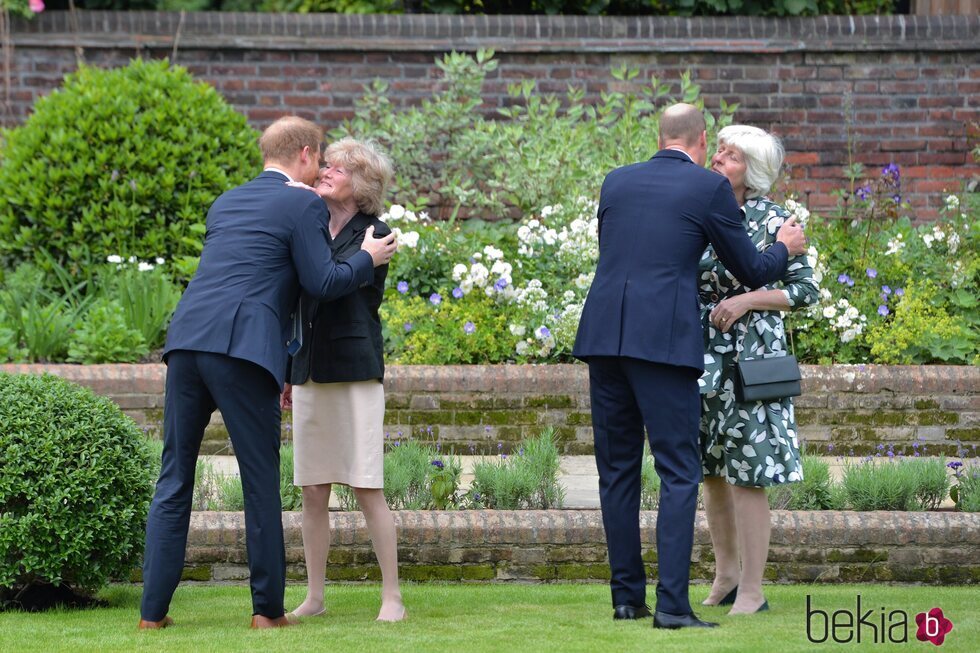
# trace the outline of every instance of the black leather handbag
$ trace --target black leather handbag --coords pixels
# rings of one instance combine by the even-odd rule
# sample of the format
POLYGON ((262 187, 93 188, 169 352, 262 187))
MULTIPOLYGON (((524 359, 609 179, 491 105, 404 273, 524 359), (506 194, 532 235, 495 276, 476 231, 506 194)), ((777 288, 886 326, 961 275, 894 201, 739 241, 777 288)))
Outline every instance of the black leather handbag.
POLYGON ((801 372, 795 355, 787 354, 786 356, 746 360, 735 360, 735 397, 740 402, 768 401, 801 395, 801 372))

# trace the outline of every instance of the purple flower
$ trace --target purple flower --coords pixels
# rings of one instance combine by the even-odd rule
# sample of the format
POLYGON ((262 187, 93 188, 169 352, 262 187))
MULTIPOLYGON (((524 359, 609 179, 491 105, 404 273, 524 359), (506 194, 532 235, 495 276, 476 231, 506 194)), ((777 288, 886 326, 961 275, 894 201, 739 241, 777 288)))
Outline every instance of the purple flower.
POLYGON ((502 291, 508 284, 505 278, 499 278, 494 284, 494 289, 498 292, 502 291))
POLYGON ((475 332, 475 326, 473 322, 467 321, 464 325, 463 329, 466 334, 471 334, 475 332))
POLYGON ((877 276, 877 270, 873 268, 867 268, 866 271, 867 277, 872 278, 876 278, 877 276))
POLYGON ((461 288, 457 286, 452 291, 452 296, 457 299, 458 299, 462 298, 464 294, 461 288))
POLYGON ((896 296, 900 297, 904 296, 904 289, 902 288, 898 288, 893 292, 896 296))
POLYGON ((444 468, 444 463, 440 460, 436 459, 431 461, 431 465, 441 470, 442 469, 444 468))
POLYGON ((900 167, 894 163, 891 163, 883 168, 882 171, 881 176, 884 181, 889 184, 896 187, 900 184, 900 167))
POLYGON ((834 446, 831 442, 827 447, 828 452, 833 452, 834 450, 834 446))
POLYGON ((507 455, 505 454, 501 454, 501 459, 507 459, 507 455))
POLYGON ((839 283, 844 284, 848 282, 849 278, 847 274, 841 274, 837 277, 839 278, 837 279, 839 283))
POLYGON ((963 463, 960 461, 952 461, 946 464, 947 467, 955 471, 962 467, 963 467, 963 463))
POLYGON ((410 332, 413 328, 413 324, 411 322, 408 322, 404 323, 404 329, 406 332, 410 332))
POLYGON ((860 200, 865 201, 869 198, 871 194, 871 189, 869 184, 864 186, 860 187, 856 190, 856 194, 860 200))
POLYGON ((883 317, 888 315, 891 313, 886 305, 883 304, 879 306, 877 311, 879 315, 883 316, 883 317))
POLYGON ((893 292, 892 291, 889 286, 886 285, 882 287, 882 293, 885 295, 889 295, 893 292))
POLYGON ((899 194, 894 194, 892 197, 893 201, 896 203, 900 203, 901 201, 901 195, 899 194))
POLYGON ((402 294, 406 294, 409 289, 409 284, 405 281, 400 281, 397 285, 397 291, 402 294))
POLYGON ((438 293, 433 293, 429 298, 430 303, 434 305, 439 305, 442 301, 442 296, 438 293))

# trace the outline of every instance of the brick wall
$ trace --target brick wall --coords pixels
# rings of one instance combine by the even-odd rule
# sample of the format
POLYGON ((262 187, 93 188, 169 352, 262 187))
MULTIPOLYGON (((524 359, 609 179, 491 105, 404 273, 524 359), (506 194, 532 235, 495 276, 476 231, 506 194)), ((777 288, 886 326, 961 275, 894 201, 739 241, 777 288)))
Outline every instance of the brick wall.
POLYGON ((847 134, 850 127, 857 160, 873 168, 894 162, 903 166, 905 191, 922 218, 935 217, 941 190, 956 190, 980 170, 968 154, 977 137, 970 124, 980 119, 980 18, 976 16, 840 16, 792 19, 540 16, 421 16, 295 15, 210 13, 80 12, 75 32, 66 12, 46 12, 29 21, 15 19, 12 106, 7 122, 23 121, 35 99, 58 86, 63 75, 75 69, 78 48, 89 64, 119 66, 135 56, 171 57, 214 86, 259 129, 285 112, 302 115, 331 126, 351 114, 364 86, 378 76, 389 82, 394 103, 404 107, 429 96, 439 78, 432 60, 445 52, 493 48, 501 65, 486 82, 487 113, 510 102, 506 85, 524 79, 536 79, 541 90, 563 95, 569 83, 584 88, 590 101, 606 90, 624 88, 610 76, 610 68, 624 63, 641 69, 640 81, 652 74, 677 86, 680 73, 687 69, 702 87, 708 108, 717 108, 721 100, 740 103, 736 119, 772 130, 784 138, 796 190, 808 194, 812 208, 822 209, 836 204, 829 193, 842 185, 841 168, 847 161, 847 134))
MULTIPOLYGON (((591 454, 593 449, 587 369, 584 365, 504 365, 496 366, 389 366, 386 381, 386 428, 391 439, 410 437, 439 443, 460 453, 497 453, 498 442, 509 452, 521 438, 536 435, 545 427, 555 427, 565 454, 591 454)), ((800 435, 812 451, 846 455, 871 453, 880 445, 893 447, 895 452, 911 454, 917 449, 928 454, 975 455, 980 439, 980 366, 915 366, 841 365, 837 366, 803 366, 803 395, 796 400, 800 435)), ((161 434, 165 365, 0 365, 0 371, 34 373, 48 371, 88 387, 112 399, 152 434, 161 434)), ((217 412, 206 434, 204 452, 229 451, 228 434, 217 412)), ((283 418, 283 440, 290 439, 289 412, 283 418)))
MULTIPOLYGON (((980 517, 977 513, 928 512, 924 513, 880 512, 803 512, 773 511, 770 551, 765 577, 770 582, 828 583, 897 581, 936 584, 975 584, 980 582, 980 549, 976 546, 980 517)), ((559 511, 395 511, 399 534, 399 575, 404 579, 423 581, 608 581, 609 571, 600 511, 563 510, 559 511)), ((183 579, 201 581, 245 581, 247 574, 243 513, 193 513, 183 579)), ((326 572, 328 580, 347 582, 381 579, 362 513, 333 513, 331 550, 326 572)), ((706 519, 700 512, 696 521, 691 573, 694 580, 711 580, 715 564, 706 519)), ((305 579, 300 513, 284 513, 288 579, 296 581, 305 579)), ((656 578, 655 511, 640 513, 643 556, 651 579, 656 578)))

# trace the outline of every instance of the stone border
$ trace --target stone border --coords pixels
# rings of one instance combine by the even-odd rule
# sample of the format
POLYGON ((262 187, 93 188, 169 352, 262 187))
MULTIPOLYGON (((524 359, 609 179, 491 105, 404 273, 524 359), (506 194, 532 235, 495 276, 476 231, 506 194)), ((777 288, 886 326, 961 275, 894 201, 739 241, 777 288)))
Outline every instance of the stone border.
MULTIPOLYGON (((771 546, 766 578, 773 582, 919 582, 933 584, 980 584, 980 513, 931 512, 805 512, 773 511, 771 546)), ((496 581, 599 581, 609 579, 601 514, 598 510, 556 510, 544 511, 395 511, 399 535, 400 574, 410 580, 496 581)), ((193 513, 184 580, 212 581, 243 580, 247 577, 243 513, 193 513)), ((338 581, 379 580, 379 575, 362 513, 332 513, 332 545, 327 578, 338 581)), ((283 514, 289 579, 302 581, 304 574, 300 513, 283 514)), ((705 580, 713 576, 713 559, 705 515, 700 511, 697 516, 691 578, 705 580)), ((655 534, 656 511, 640 514, 645 560, 651 573, 656 571, 655 534)))
POLYGON ((69 12, 48 11, 30 20, 14 19, 12 29, 15 45, 147 48, 172 47, 176 41, 180 48, 240 48, 329 51, 350 50, 443 52, 448 50, 473 51, 482 48, 504 49, 509 52, 724 52, 941 51, 976 50, 980 37, 980 17, 963 15, 943 16, 825 16, 801 18, 721 17, 526 16, 512 15, 496 16, 291 14, 212 12, 144 12, 78 11, 78 37, 73 34, 69 12))
MULTIPOLYGON (((467 392, 548 394, 557 392, 588 393, 588 369, 584 364, 506 365, 390 365, 386 367, 385 387, 387 392, 467 392)), ((869 394, 882 392, 928 394, 933 393, 972 395, 980 389, 980 367, 949 365, 897 365, 858 364, 854 365, 801 365, 803 393, 838 392, 869 394)), ((118 394, 161 393, 164 388, 166 367, 163 363, 86 365, 37 363, 33 364, 0 364, 0 372, 32 374, 51 373, 92 388, 97 393, 118 394)))

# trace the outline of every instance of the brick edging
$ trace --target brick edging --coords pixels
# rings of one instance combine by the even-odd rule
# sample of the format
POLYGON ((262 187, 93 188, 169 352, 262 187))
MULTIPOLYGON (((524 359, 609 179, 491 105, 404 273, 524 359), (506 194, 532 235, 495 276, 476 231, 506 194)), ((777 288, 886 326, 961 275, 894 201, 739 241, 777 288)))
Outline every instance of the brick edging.
MULTIPOLYGON (((980 514, 944 512, 801 512, 773 511, 770 550, 766 579, 779 582, 875 582, 890 581, 977 584, 980 580, 980 514)), ((401 577, 414 580, 539 581, 569 580, 598 581, 609 579, 601 514, 598 510, 554 510, 550 511, 396 511, 401 577)), ((243 513, 193 513, 184 576, 188 580, 242 580, 247 578, 243 513)), ((332 550, 326 576, 334 581, 378 580, 378 571, 362 513, 332 512, 332 550)), ((698 512, 692 556, 692 579, 708 580, 713 575, 713 556, 704 512, 698 512)), ((283 514, 289 578, 302 581, 304 575, 300 513, 283 514)), ((655 574, 655 511, 640 512, 641 534, 645 563, 655 574)))
POLYGON ((11 22, 15 45, 152 48, 173 46, 176 39, 181 47, 332 51, 368 49, 376 51, 474 51, 480 48, 496 48, 514 52, 668 52, 681 51, 734 52, 976 50, 980 37, 980 17, 964 15, 946 16, 830 16, 774 18, 753 17, 585 16, 495 16, 312 14, 209 12, 146 12, 78 11, 78 35, 73 34, 69 12, 50 10, 30 20, 16 19, 11 22))

